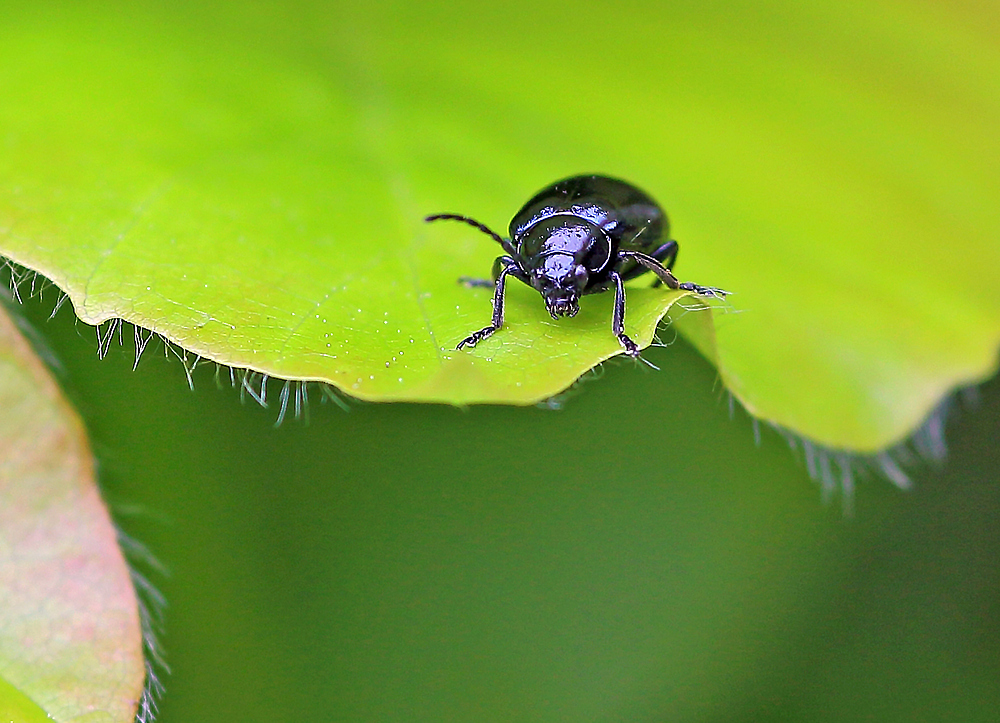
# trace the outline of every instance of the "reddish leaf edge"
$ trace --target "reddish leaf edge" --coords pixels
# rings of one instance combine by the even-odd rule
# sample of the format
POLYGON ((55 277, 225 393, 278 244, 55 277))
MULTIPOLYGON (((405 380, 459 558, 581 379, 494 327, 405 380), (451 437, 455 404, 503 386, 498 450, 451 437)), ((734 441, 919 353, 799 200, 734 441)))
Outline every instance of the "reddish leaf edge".
MULTIPOLYGON (((137 604, 145 672, 142 692, 137 702, 134 720, 138 723, 152 723, 158 714, 165 689, 162 678, 171 673, 160 638, 164 628, 166 599, 149 577, 149 571, 165 576, 169 573, 147 546, 124 531, 116 519, 116 509, 105 500, 105 504, 112 518, 117 544, 125 561, 137 604)), ((49 369, 57 384, 64 373, 62 366, 42 335, 31 323, 17 312, 24 302, 13 282, 9 287, 10 295, 0 294, 0 302, 14 324, 35 353, 49 369)), ((31 298, 41 299, 41 287, 32 288, 31 298)), ((7 262, 13 273, 21 273, 20 278, 27 278, 24 271, 19 271, 7 262)), ((50 318, 59 310, 57 305, 50 318)), ((35 275, 32 282, 42 277, 35 275)))

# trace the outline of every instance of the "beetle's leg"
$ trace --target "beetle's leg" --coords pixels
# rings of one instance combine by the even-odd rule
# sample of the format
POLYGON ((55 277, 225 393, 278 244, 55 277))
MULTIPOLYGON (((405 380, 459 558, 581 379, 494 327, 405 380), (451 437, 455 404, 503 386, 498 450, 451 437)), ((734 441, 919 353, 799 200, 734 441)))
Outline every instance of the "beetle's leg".
MULTIPOLYGON (((671 269, 676 260, 679 247, 676 241, 670 241, 657 248, 654 252, 649 255, 658 261, 667 269, 671 269)), ((627 281, 644 273, 647 269, 641 265, 637 265, 622 275, 623 280, 627 281)), ((663 283, 658 277, 652 286, 655 287, 663 283)))
POLYGON ((616 271, 612 270, 609 275, 615 286, 615 297, 613 310, 612 325, 613 332, 616 336, 628 355, 634 358, 638 358, 640 354, 638 347, 624 332, 625 295, 623 279, 616 271))
POLYGON ((461 349, 465 346, 473 346, 487 338, 502 327, 504 315, 504 297, 506 276, 510 273, 520 276, 516 263, 508 257, 500 257, 499 261, 503 266, 496 278, 493 302, 493 309, 492 324, 472 334, 460 342, 456 348, 461 349))
POLYGON ((669 269, 664 267, 658 260, 641 252, 627 251, 621 251, 618 256, 626 258, 631 258, 655 274, 670 289, 692 291, 702 296, 720 298, 724 298, 730 292, 714 287, 707 287, 689 282, 679 282, 669 269))
POLYGON ((496 281, 503 267, 508 266, 514 266, 510 273, 525 283, 529 283, 527 279, 519 270, 514 259, 509 256, 502 256, 495 259, 492 269, 492 279, 483 279, 463 276, 459 278, 459 282, 469 288, 494 288, 496 281))
POLYGON ((662 265, 669 270, 675 264, 679 249, 679 245, 676 241, 672 240, 663 245, 654 252, 651 256, 661 262, 662 265))
MULTIPOLYGON (((669 241, 660 247, 650 255, 661 263, 666 269, 671 270, 676 261, 677 255, 680 247, 676 241, 669 241)), ((663 282, 657 277, 652 285, 653 288, 657 287, 663 282)), ((643 267, 639 266, 638 269, 645 270, 643 267)))
POLYGON ((625 258, 631 258, 646 270, 652 271, 656 275, 659 282, 666 284, 668 288, 676 290, 680 287, 680 283, 672 273, 670 269, 665 267, 655 258, 640 252, 628 251, 620 251, 619 256, 625 258))

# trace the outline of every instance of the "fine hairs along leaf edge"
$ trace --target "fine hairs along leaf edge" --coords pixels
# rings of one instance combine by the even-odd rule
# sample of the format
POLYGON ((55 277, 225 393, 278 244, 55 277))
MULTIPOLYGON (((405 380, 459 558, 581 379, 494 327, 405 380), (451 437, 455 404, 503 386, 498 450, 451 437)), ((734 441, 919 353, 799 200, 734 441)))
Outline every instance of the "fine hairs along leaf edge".
MULTIPOLYGON (((732 419, 738 406, 750 419, 755 442, 760 446, 762 425, 771 429, 784 440, 805 465, 809 477, 820 485, 823 500, 828 503, 839 490, 845 515, 852 514, 857 479, 882 477, 903 491, 914 486, 909 471, 943 463, 947 455, 945 432, 948 419, 963 408, 974 408, 978 386, 983 380, 958 387, 946 394, 909 435, 879 450, 867 452, 833 447, 816 442, 775 422, 755 416, 751 408, 726 386, 725 393, 732 419)), ((331 403, 348 413, 352 404, 383 402, 355 396, 326 380, 318 379, 289 379, 248 367, 235 367, 189 351, 166 336, 119 317, 113 317, 94 325, 75 318, 95 330, 98 357, 106 356, 115 338, 123 348, 130 337, 133 342, 135 369, 151 341, 160 343, 164 356, 180 362, 189 388, 194 390, 194 370, 206 366, 214 368, 213 377, 217 386, 238 389, 241 402, 249 398, 265 409, 276 405, 275 427, 280 426, 288 417, 308 423, 313 391, 321 403, 331 403)), ((674 326, 699 353, 715 367, 723 384, 726 380, 713 359, 711 315, 700 313, 709 309, 697 298, 694 306, 673 303, 664 313, 661 321, 674 326)), ((40 298, 47 290, 55 290, 58 295, 49 318, 55 316, 70 297, 41 273, 0 256, 12 300, 23 302, 23 297, 40 298)), ((614 353, 585 372, 560 392, 534 402, 534 406, 558 411, 580 390, 581 385, 600 376, 603 363, 623 355, 614 353)), ((651 346, 664 346, 655 333, 651 346)))

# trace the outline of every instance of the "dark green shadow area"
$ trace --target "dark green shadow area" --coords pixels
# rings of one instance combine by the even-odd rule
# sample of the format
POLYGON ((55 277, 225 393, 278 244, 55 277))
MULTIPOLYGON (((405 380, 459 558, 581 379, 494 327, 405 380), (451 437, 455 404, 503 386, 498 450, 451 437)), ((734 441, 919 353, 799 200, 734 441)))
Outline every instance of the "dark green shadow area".
POLYGON ((134 373, 130 338, 98 362, 93 329, 74 322, 68 309, 46 322, 52 299, 23 308, 64 366, 63 381, 91 431, 106 494, 123 528, 149 546, 170 570, 169 578, 153 577, 169 601, 164 642, 171 667, 160 721, 643 721, 992 720, 1000 706, 999 474, 994 444, 1000 424, 1000 384, 984 388, 981 408, 949 425, 952 453, 946 470, 917 472, 915 491, 902 494, 880 479, 860 480, 854 520, 844 520, 838 503, 827 506, 784 441, 766 429, 759 448, 745 414, 731 420, 711 367, 683 342, 645 354, 661 371, 623 361, 607 364, 602 378, 586 383, 562 410, 358 404, 346 413, 312 395, 309 424, 289 420, 275 430, 278 383, 270 388, 271 409, 240 403, 237 391, 216 388, 210 368, 198 369, 190 392, 181 365, 153 343, 134 373))

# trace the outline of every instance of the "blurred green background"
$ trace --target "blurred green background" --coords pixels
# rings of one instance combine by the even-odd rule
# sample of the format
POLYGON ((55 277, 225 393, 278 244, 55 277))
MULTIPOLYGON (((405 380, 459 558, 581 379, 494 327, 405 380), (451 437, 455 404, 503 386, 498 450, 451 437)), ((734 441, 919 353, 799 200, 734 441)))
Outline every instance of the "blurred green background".
MULTIPOLYGON (((0 5, 0 230, 6 252, 75 290, 92 320, 123 313, 152 326, 176 315, 175 338, 243 365, 225 344, 271 356, 300 327, 270 318, 312 306, 371 253, 386 260, 354 293, 392 309, 434 283, 432 313, 457 340, 482 318, 484 301, 453 310, 458 268, 487 268, 496 250, 456 228, 434 242, 419 219, 425 211, 458 210, 501 224, 532 189, 567 173, 599 168, 658 190, 675 220, 684 274, 735 290, 740 310, 717 325, 723 373, 750 404, 752 387, 776 404, 763 414, 842 446, 872 450, 906 432, 949 388, 995 369, 1000 303, 996 157, 1000 70, 995 11, 972 3, 947 7, 921 1, 800 5, 680 2, 654 24, 640 5, 618 4, 606 25, 603 4, 491 6, 458 19, 451 5, 274 3, 0 5), (266 324, 239 317, 257 335, 239 336, 206 321, 244 306, 265 306, 266 324), (634 80, 642 56, 653 61, 655 84, 634 80), (202 328, 224 346, 198 346, 202 328)), ((62 365, 61 380, 91 431, 104 489, 121 528, 154 550, 170 574, 150 573, 169 601, 162 641, 170 664, 161 721, 713 721, 996 720, 1000 704, 1000 476, 997 465, 1000 382, 985 384, 978 409, 958 414, 949 427, 950 457, 941 469, 916 464, 908 494, 874 475, 859 475, 853 517, 809 479, 802 456, 766 427, 757 446, 749 417, 730 413, 718 372, 682 340, 643 355, 661 370, 616 359, 570 395, 563 409, 321 404, 314 390, 308 420, 274 425, 281 382, 271 382, 267 410, 216 384, 210 365, 196 369, 191 392, 181 366, 153 343, 134 372, 130 334, 100 362, 93 328, 74 321, 69 303, 49 322, 55 291, 22 307, 62 365)), ((350 349, 380 367, 364 337, 372 331, 345 307, 350 349)))
POLYGON ((171 572, 152 576, 169 601, 163 644, 174 672, 166 677, 160 721, 482 721, 995 720, 1000 704, 1000 525, 996 441, 1000 425, 1000 383, 983 387, 980 407, 949 424, 950 458, 943 470, 920 469, 908 494, 875 477, 860 480, 853 518, 844 518, 839 499, 827 505, 784 440, 766 428, 756 448, 750 421, 739 411, 732 420, 712 368, 683 341, 647 354, 662 370, 611 361, 601 379, 586 383, 562 410, 352 404, 348 413, 312 395, 308 421, 274 426, 278 385, 270 387, 271 408, 239 403, 238 391, 216 387, 210 367, 196 370, 190 392, 181 365, 150 347, 135 372, 129 343, 98 361, 94 332, 64 309, 50 322, 51 298, 22 307, 63 365, 61 379, 91 431, 106 495, 122 528, 149 546, 171 572))

